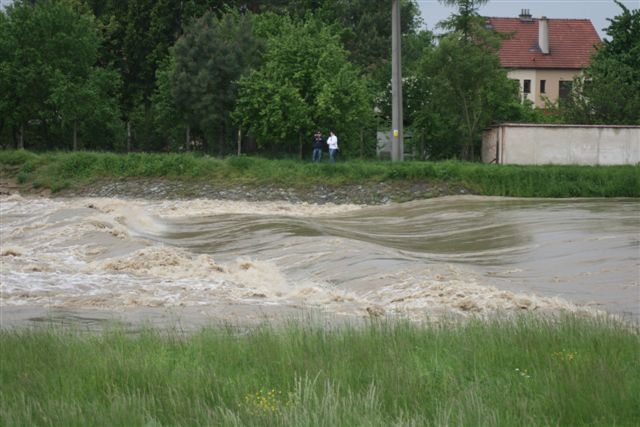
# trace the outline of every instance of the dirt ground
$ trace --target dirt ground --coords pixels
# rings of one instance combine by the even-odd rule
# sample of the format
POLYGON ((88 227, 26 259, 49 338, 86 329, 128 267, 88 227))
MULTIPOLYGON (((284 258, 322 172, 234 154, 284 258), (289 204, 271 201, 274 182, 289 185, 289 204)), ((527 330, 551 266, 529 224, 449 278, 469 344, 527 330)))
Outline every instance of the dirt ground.
POLYGON ((15 179, 6 177, 0 177, 0 195, 6 195, 19 194, 30 195, 40 197, 51 197, 51 190, 44 188, 39 189, 35 189, 29 184, 19 184, 15 179))

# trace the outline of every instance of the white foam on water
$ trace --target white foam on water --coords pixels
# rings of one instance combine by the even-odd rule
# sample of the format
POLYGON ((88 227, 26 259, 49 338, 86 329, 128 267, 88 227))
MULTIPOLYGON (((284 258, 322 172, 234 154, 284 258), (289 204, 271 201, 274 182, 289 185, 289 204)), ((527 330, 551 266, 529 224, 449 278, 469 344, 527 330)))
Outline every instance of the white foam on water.
POLYGON ((327 216, 361 210, 362 205, 344 204, 339 205, 330 203, 321 205, 306 203, 274 202, 253 202, 218 200, 197 199, 186 202, 182 201, 164 201, 159 203, 157 207, 158 215, 164 218, 201 217, 215 215, 234 214, 277 215, 297 217, 322 216, 327 216))
MULTIPOLYGON (((485 284, 481 274, 466 268, 442 265, 436 266, 419 263, 414 268, 393 268, 385 275, 363 272, 357 280, 346 274, 343 282, 325 280, 318 274, 312 277, 292 279, 285 271, 311 265, 330 256, 341 257, 356 256, 361 247, 344 238, 327 236, 309 251, 303 251, 306 236, 289 239, 289 243, 296 242, 300 251, 268 259, 254 259, 241 254, 231 261, 217 262, 214 255, 196 253, 156 241, 153 237, 171 231, 165 219, 182 218, 199 219, 218 215, 275 216, 283 217, 329 218, 364 209, 354 205, 316 205, 269 202, 261 203, 206 200, 184 201, 153 201, 94 198, 80 199, 28 199, 13 195, 0 198, 0 305, 35 305, 72 308, 101 307, 116 310, 128 307, 172 307, 243 303, 309 307, 341 315, 372 316, 399 316, 415 319, 450 313, 466 316, 529 311, 568 311, 587 310, 558 298, 548 298, 505 291, 485 284)), ((477 213, 440 213, 446 215, 473 219, 477 213)), ((401 251, 384 247, 380 253, 401 256, 401 251)), ((499 274, 505 276, 521 270, 513 269, 499 274)))
POLYGON ((539 312, 575 311, 593 312, 590 308, 577 306, 560 298, 550 298, 501 290, 495 287, 480 284, 481 277, 466 269, 459 267, 449 266, 447 271, 434 274, 430 269, 423 272, 402 272, 388 279, 393 283, 365 294, 368 300, 377 302, 387 312, 411 318, 420 318, 428 314, 454 313, 465 316, 484 316, 498 313, 539 312))

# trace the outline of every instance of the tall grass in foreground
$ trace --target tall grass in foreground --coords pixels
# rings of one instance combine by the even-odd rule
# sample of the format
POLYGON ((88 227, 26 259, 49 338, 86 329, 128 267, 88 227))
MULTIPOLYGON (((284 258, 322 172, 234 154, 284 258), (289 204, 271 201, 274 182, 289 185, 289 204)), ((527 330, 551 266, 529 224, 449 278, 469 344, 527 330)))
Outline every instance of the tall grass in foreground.
POLYGON ((291 323, 281 327, 267 325, 251 329, 215 326, 189 336, 150 329, 134 336, 116 329, 99 334, 50 329, 0 331, 0 424, 7 426, 54 425, 58 426, 261 425, 283 426, 498 425, 569 425, 636 426, 640 420, 640 340, 637 328, 604 319, 565 317, 558 320, 524 317, 515 320, 421 325, 399 322, 370 323, 364 326, 327 328, 311 323, 291 323))
POLYGON ((152 154, 140 153, 126 154, 79 152, 63 152, 36 154, 28 151, 0 151, 0 171, 13 175, 22 183, 31 182, 34 186, 49 188, 55 191, 74 185, 83 185, 97 179, 110 178, 164 178, 188 181, 203 181, 224 185, 282 185, 301 188, 322 184, 336 186, 384 182, 426 182, 447 183, 453 186, 463 186, 478 194, 485 195, 523 197, 640 197, 640 166, 533 166, 491 165, 453 161, 437 162, 409 162, 395 163, 379 161, 346 161, 333 165, 291 160, 272 160, 256 157, 234 156, 223 159, 187 154, 152 154))

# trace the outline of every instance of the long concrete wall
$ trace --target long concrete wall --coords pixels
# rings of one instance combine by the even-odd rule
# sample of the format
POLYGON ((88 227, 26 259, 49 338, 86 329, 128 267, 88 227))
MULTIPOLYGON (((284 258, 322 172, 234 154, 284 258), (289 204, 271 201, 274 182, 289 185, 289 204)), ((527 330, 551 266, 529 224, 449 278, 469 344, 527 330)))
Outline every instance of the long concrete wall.
POLYGON ((484 132, 482 147, 482 160, 486 163, 511 164, 538 164, 615 165, 640 164, 640 126, 561 125, 500 124, 484 132))

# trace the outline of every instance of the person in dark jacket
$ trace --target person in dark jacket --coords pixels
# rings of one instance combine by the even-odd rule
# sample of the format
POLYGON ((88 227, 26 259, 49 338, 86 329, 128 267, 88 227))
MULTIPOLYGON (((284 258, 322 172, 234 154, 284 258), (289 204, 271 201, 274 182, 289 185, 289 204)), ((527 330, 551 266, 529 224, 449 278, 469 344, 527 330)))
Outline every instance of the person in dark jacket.
POLYGON ((314 136, 313 139, 312 143, 313 151, 312 158, 313 162, 320 162, 322 157, 322 149, 324 145, 323 137, 320 131, 317 131, 314 136))

